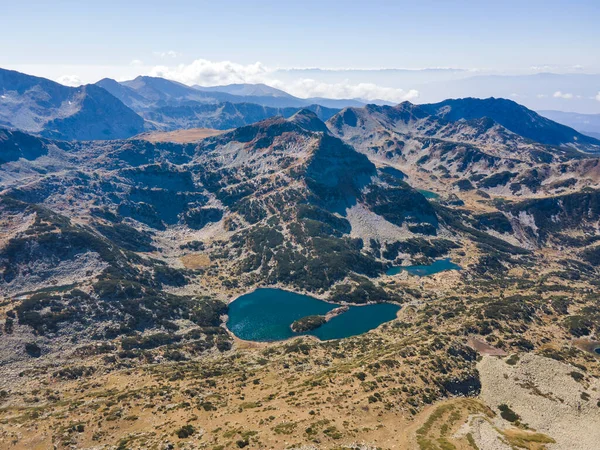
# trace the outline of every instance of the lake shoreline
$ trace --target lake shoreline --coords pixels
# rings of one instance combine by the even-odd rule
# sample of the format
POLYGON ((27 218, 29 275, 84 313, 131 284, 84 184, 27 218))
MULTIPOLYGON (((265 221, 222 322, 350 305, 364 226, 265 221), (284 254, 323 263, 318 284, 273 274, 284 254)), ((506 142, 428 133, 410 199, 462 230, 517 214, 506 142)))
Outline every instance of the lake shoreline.
POLYGON ((223 327, 241 341, 252 342, 279 342, 301 336, 310 335, 320 341, 339 339, 362 334, 377 328, 382 324, 397 318, 402 305, 396 302, 371 302, 364 304, 343 304, 330 302, 311 296, 277 288, 256 288, 243 295, 238 296, 229 303, 230 307, 227 315, 222 317, 223 327), (296 321, 309 316, 329 317, 321 326, 294 334, 290 326, 296 321))
POLYGON ((228 306, 240 298, 253 293, 261 289, 274 289, 300 295, 312 297, 329 304, 343 306, 367 306, 385 303, 394 304, 401 307, 404 304, 393 300, 382 302, 369 301, 360 304, 356 303, 342 302, 334 302, 325 298, 325 294, 318 294, 308 291, 298 291, 287 289, 277 284, 271 285, 255 287, 230 299, 227 303, 228 306))

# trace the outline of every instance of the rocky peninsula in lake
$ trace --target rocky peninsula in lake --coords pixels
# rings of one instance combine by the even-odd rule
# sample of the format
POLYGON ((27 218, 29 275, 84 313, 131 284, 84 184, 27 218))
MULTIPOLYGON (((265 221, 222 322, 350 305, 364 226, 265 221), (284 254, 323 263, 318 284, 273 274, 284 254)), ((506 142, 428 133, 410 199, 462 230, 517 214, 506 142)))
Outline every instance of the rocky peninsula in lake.
POLYGON ((339 315, 349 310, 349 306, 341 306, 330 311, 324 315, 312 315, 306 316, 293 322, 290 327, 294 333, 304 333, 309 331, 314 330, 326 323, 334 317, 339 315))

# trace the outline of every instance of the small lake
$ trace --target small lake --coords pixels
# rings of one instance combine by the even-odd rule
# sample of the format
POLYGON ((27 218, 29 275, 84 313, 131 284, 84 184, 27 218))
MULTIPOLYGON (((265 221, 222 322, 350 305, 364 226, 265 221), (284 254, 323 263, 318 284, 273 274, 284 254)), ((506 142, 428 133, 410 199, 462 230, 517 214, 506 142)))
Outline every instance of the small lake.
POLYGON ((386 275, 396 275, 403 271, 409 272, 407 273, 418 276, 429 276, 443 271, 452 270, 461 270, 460 266, 452 262, 449 257, 445 259, 437 260, 432 264, 428 265, 400 266, 396 266, 391 268, 386 271, 386 275))
POLYGON ((430 199, 437 199, 441 196, 440 195, 434 192, 422 189, 417 189, 418 192, 422 194, 425 198, 430 199))
MULTIPOLYGON (((278 289, 262 288, 240 297, 229 304, 228 320, 227 326, 237 338, 253 341, 271 341, 284 340, 302 334, 292 332, 290 326, 294 321, 309 315, 323 315, 340 305, 325 302, 309 296, 278 289)), ((384 323, 395 319, 400 306, 388 303, 360 306, 350 306, 349 310, 335 317, 320 327, 303 334, 310 334, 322 340, 338 339, 361 334, 373 329, 384 323)))

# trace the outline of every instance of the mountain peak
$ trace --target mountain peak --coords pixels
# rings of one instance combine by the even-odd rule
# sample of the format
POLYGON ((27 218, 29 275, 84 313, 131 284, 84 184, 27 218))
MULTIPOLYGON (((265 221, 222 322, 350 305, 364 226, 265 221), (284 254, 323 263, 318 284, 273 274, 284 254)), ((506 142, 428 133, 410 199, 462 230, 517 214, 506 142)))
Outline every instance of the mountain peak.
POLYGON ((510 131, 533 141, 548 145, 573 147, 579 150, 595 152, 600 151, 600 141, 582 134, 568 127, 541 116, 535 112, 509 99, 489 97, 484 99, 470 97, 459 99, 449 99, 438 103, 419 105, 422 109, 428 113, 452 122, 463 120, 480 119, 484 117, 489 117, 510 131))
POLYGON ((3 94, 0 110, 0 123, 31 133, 63 140, 88 140, 126 138, 143 131, 143 119, 100 85, 87 85, 76 87, 65 86, 48 79, 33 76, 14 71, 0 69, 0 90, 3 94))
POLYGON ((319 119, 315 112, 304 108, 297 112, 287 120, 292 123, 293 123, 306 130, 314 132, 322 132, 328 135, 329 131, 325 123, 319 119))

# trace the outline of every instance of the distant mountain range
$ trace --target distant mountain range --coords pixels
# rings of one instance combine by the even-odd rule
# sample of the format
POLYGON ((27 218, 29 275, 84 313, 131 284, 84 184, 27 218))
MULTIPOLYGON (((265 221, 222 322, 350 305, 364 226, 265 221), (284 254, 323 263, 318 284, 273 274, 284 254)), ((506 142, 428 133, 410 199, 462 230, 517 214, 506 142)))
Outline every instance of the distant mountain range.
POLYGON ((543 110, 539 111, 539 114, 551 120, 572 128, 588 136, 598 139, 600 139, 600 114, 584 114, 551 110, 543 110))
POLYGON ((261 84, 237 84, 213 87, 189 86, 161 78, 140 76, 133 80, 120 82, 110 79, 102 79, 96 84, 105 89, 145 119, 147 128, 168 131, 183 128, 209 128, 226 129, 238 127, 276 116, 290 117, 301 108, 307 108, 316 113, 323 120, 327 120, 343 107, 350 106, 365 106, 359 100, 339 100, 318 98, 312 99, 300 99, 280 90, 261 84))
POLYGON ((0 69, 0 126, 9 127, 56 139, 77 140, 126 138, 144 131, 144 121, 141 117, 104 89, 95 85, 86 85, 76 88, 68 87, 44 78, 36 77, 9 70, 0 69))
MULTIPOLYGON (((0 69, 0 126, 24 131, 46 137, 65 140, 99 140, 126 138, 151 130, 167 131, 194 128, 232 129, 276 116, 291 117, 302 109, 311 110, 321 121, 327 121, 343 107, 361 108, 366 105, 358 100, 300 99, 278 89, 262 84, 237 84, 213 87, 190 86, 162 78, 141 76, 132 80, 120 82, 106 78, 93 85, 87 85, 77 88, 67 87, 46 79, 0 69)), ((458 123, 466 121, 489 119, 505 130, 536 143, 570 148, 588 152, 600 152, 600 141, 540 115, 511 100, 492 98, 485 99, 465 98, 415 106, 406 101, 400 109, 389 109, 396 114, 412 114, 420 119, 431 117, 426 126, 435 122, 438 130, 442 123, 458 123)), ((494 125, 484 121, 477 125, 485 127, 494 125)), ((452 132, 458 132, 458 127, 445 127, 452 132)), ((380 104, 378 108, 392 108, 380 104)))
POLYGON ((235 103, 253 103, 258 105, 278 108, 283 107, 303 107, 315 104, 332 108, 341 108, 351 106, 363 106, 367 103, 358 100, 350 99, 338 99, 316 98, 302 99, 291 95, 283 91, 261 84, 238 84, 210 87, 195 86, 191 87, 177 82, 156 77, 140 76, 132 80, 120 82, 110 79, 100 80, 97 84, 105 89, 131 108, 137 111, 142 111, 158 107, 169 106, 178 106, 189 102, 216 103, 226 102, 235 103))

